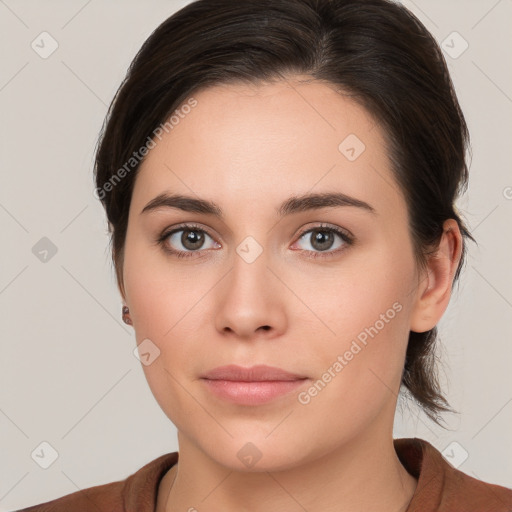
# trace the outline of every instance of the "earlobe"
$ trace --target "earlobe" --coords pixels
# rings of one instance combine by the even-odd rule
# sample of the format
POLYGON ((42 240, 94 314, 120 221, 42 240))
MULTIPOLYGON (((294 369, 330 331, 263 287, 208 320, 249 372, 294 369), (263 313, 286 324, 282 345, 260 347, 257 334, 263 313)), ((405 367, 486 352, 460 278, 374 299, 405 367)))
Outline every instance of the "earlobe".
POLYGON ((462 249, 462 238, 458 224, 454 219, 447 219, 443 226, 443 233, 438 247, 435 253, 429 256, 424 278, 420 281, 417 292, 416 301, 411 316, 410 330, 416 332, 426 332, 436 326, 447 308, 450 299, 454 276, 460 260, 462 249))

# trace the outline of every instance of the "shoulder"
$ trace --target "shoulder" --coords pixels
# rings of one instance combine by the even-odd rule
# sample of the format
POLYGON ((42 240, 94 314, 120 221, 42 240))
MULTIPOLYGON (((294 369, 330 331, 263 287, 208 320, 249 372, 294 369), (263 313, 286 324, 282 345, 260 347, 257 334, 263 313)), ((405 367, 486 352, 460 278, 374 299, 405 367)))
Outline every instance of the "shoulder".
POLYGON ((107 512, 122 512, 136 510, 140 512, 154 512, 154 506, 160 481, 167 471, 171 467, 178 461, 178 452, 173 452, 158 457, 145 465, 125 479, 80 490, 47 502, 21 509, 15 512, 89 512, 93 510, 99 510, 107 512))
POLYGON ((432 510, 438 512, 512 512, 512 489, 483 481, 472 477, 452 466, 434 446, 422 439, 414 438, 412 439, 398 439, 394 440, 395 449, 399 458, 404 466, 418 481, 417 487, 407 512, 424 512, 432 510))
POLYGON ((50 501, 16 511, 17 512, 62 512, 66 511, 83 512, 93 510, 98 507, 98 510, 107 510, 110 512, 119 512, 124 511, 122 494, 126 480, 106 484, 100 485, 77 491, 50 501))

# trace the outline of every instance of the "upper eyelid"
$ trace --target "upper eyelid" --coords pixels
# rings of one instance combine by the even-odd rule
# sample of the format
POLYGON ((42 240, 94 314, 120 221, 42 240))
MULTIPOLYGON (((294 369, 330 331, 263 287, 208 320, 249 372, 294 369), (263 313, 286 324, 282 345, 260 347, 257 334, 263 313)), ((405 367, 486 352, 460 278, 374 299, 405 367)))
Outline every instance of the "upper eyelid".
POLYGON ((212 238, 215 238, 209 231, 209 230, 202 227, 198 225, 192 223, 188 223, 183 225, 179 225, 169 229, 164 229, 162 233, 162 237, 169 237, 170 235, 180 231, 187 230, 187 229, 192 230, 201 231, 205 233, 212 238))

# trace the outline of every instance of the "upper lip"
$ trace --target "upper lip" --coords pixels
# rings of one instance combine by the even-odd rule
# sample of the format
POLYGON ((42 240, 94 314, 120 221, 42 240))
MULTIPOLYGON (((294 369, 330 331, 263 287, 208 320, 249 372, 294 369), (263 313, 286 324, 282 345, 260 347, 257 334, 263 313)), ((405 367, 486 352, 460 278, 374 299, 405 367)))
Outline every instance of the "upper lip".
POLYGON ((247 368, 235 365, 227 365, 218 367, 202 375, 202 378, 213 380, 243 381, 247 382, 264 381, 290 381, 308 378, 304 376, 288 372, 280 368, 264 365, 258 365, 247 368))

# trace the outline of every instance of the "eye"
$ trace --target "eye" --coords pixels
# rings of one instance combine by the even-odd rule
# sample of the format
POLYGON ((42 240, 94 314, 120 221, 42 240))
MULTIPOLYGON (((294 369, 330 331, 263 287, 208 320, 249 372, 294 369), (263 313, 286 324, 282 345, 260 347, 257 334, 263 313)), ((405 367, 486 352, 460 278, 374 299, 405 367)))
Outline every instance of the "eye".
POLYGON ((309 242, 314 251, 305 248, 306 252, 312 253, 308 257, 313 258, 324 257, 328 257, 338 253, 344 250, 353 243, 353 237, 347 232, 341 228, 322 225, 306 231, 301 235, 299 241, 303 239, 309 242), (336 236, 339 240, 336 245, 336 236))
MULTIPOLYGON (((222 246, 214 241, 212 237, 202 228, 193 224, 184 224, 173 229, 164 231, 156 241, 168 253, 179 258, 195 257, 197 252, 199 253, 209 248, 219 248, 222 246), (210 247, 204 247, 206 238, 211 240, 210 247)), ((308 258, 317 258, 328 257, 337 254, 353 244, 353 236, 346 231, 338 227, 324 225, 320 225, 302 233, 298 241, 309 239, 313 250, 303 249, 308 254, 308 258), (335 243, 336 237, 338 238, 337 246, 335 243)))
POLYGON ((186 224, 165 232, 158 238, 157 242, 162 246, 164 250, 180 258, 192 257, 196 253, 208 248, 203 246, 207 237, 213 242, 209 248, 220 247, 205 230, 196 225, 186 224))

